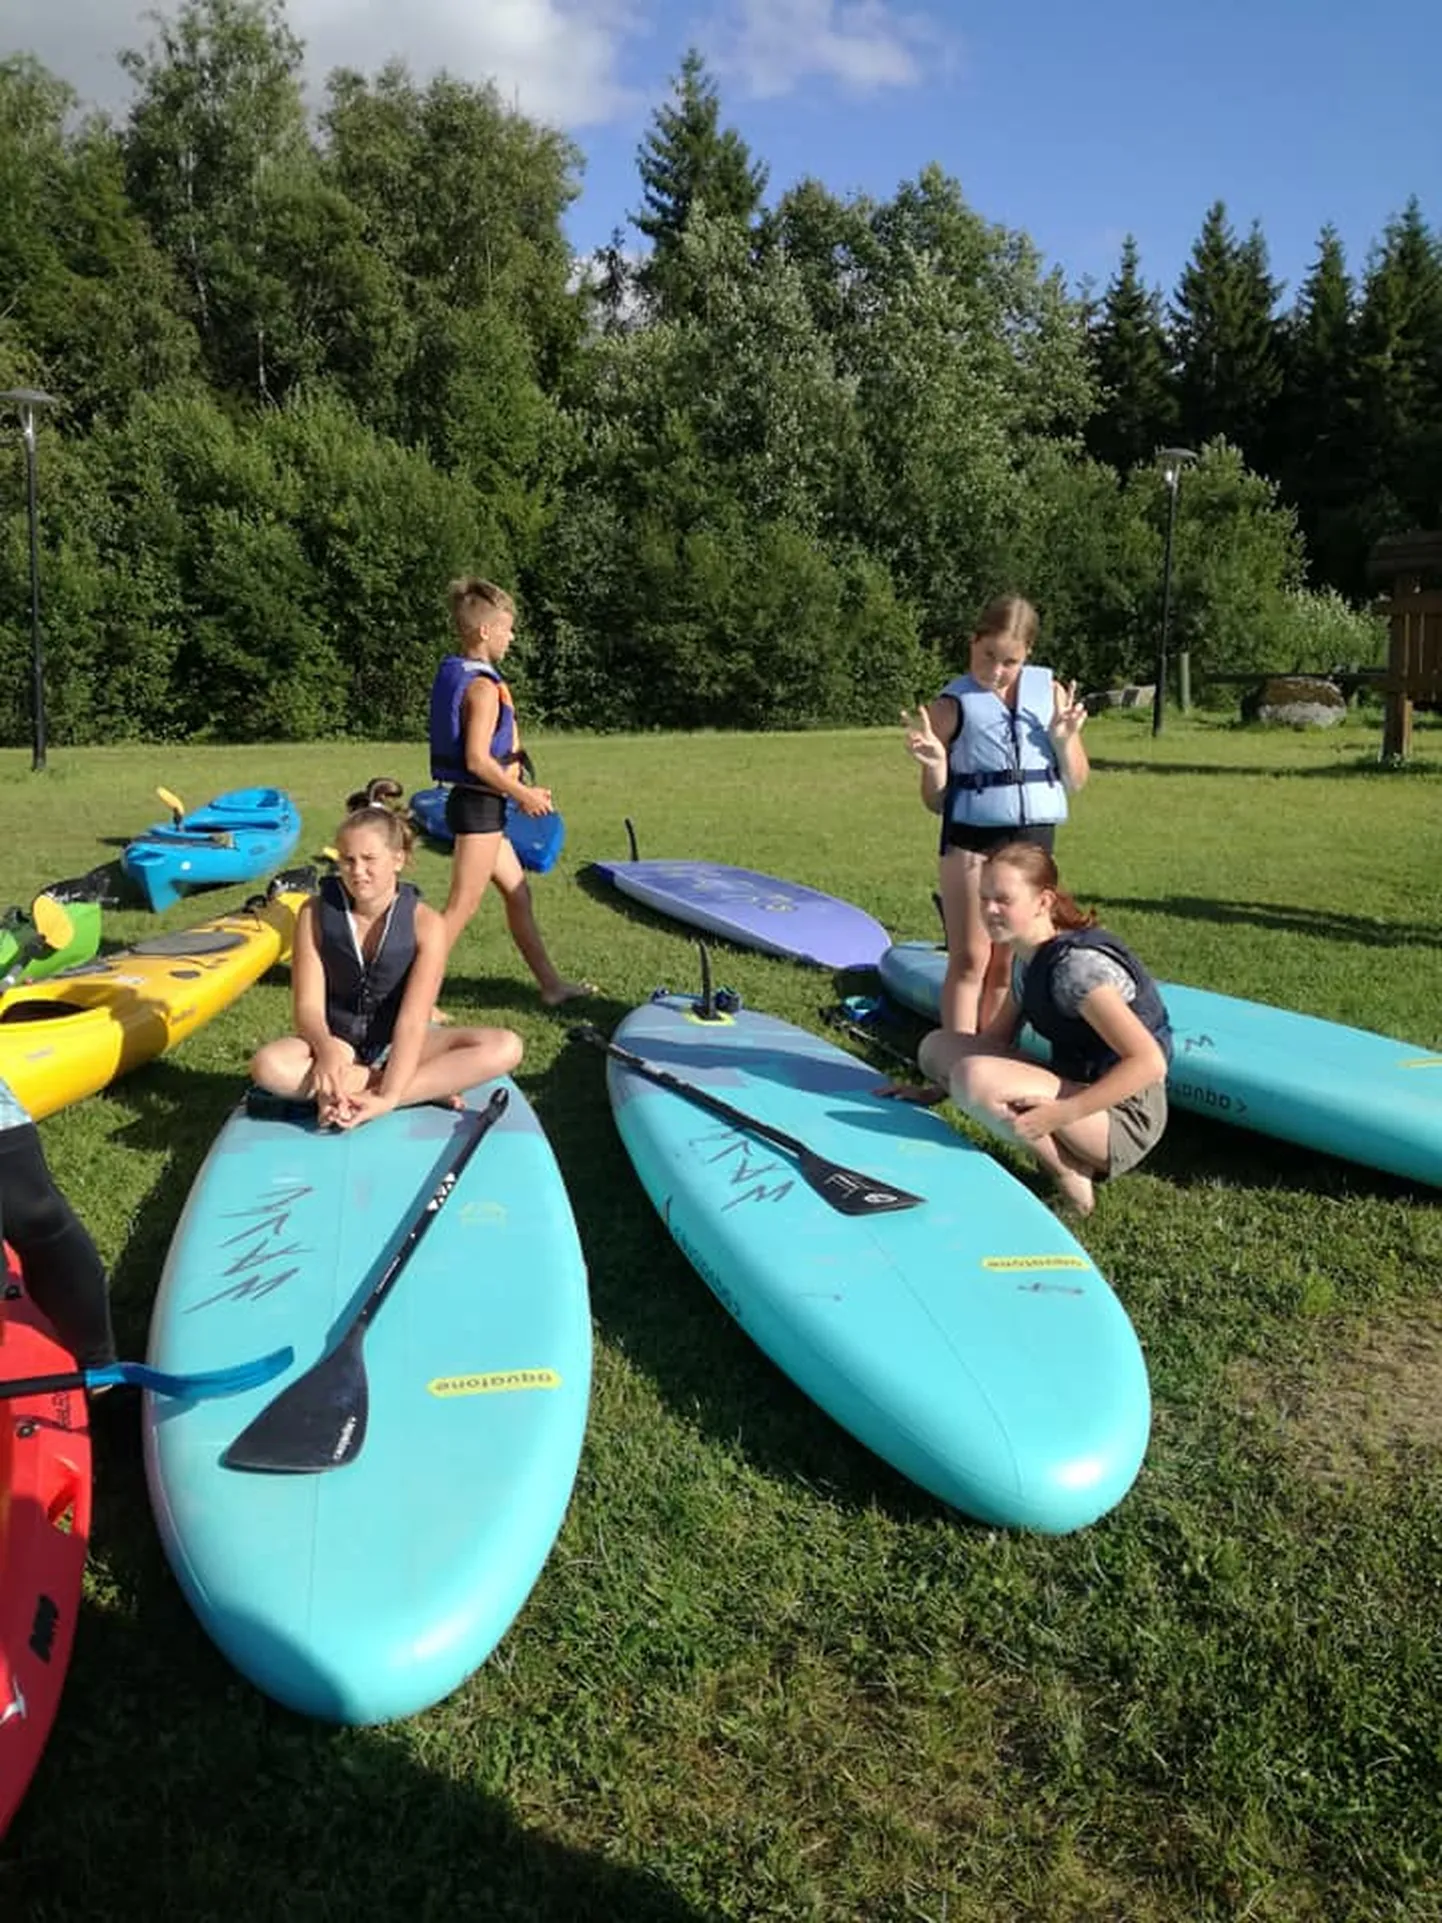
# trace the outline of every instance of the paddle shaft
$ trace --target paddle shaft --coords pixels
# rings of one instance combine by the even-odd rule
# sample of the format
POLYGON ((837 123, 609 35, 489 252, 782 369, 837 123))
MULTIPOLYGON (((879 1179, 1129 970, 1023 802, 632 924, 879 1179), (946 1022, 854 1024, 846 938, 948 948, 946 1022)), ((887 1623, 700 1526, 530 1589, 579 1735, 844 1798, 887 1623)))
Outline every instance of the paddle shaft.
POLYGON ((925 1199, 874 1177, 829 1161, 797 1138, 738 1109, 707 1090, 674 1075, 609 1039, 591 1025, 575 1028, 571 1033, 595 1045, 632 1071, 741 1129, 780 1147, 794 1157, 803 1178, 811 1188, 840 1213, 850 1216, 894 1211, 920 1205, 925 1199))
MULTIPOLYGON (((799 1157, 808 1157, 813 1153, 803 1142, 770 1124, 743 1112, 699 1085, 684 1080, 594 1031, 594 1040, 606 1053, 646 1079, 683 1096, 697 1105, 799 1157)), ((592 1034, 582 1031, 586 1040, 593 1040, 592 1034)))
POLYGON ((498 1088, 492 1094, 485 1108, 477 1113, 474 1124, 437 1186, 411 1221, 403 1239, 346 1333, 346 1338, 357 1337, 369 1326, 419 1243, 448 1199, 465 1168, 491 1126, 505 1110, 510 1096, 505 1088, 498 1088))
POLYGON ((140 1363, 122 1362, 19 1379, 0 1380, 0 1401, 60 1391, 129 1385, 177 1399, 200 1399, 233 1393, 258 1386, 287 1367, 293 1359, 293 1349, 287 1346, 258 1359, 226 1368, 190 1374, 174 1374, 140 1363))

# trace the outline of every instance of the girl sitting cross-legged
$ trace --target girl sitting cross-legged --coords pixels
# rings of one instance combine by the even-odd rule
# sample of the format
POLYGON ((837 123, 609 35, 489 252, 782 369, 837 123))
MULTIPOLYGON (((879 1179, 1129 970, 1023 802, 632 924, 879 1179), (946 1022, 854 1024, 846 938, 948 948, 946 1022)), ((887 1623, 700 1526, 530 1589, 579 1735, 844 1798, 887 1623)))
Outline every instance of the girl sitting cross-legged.
POLYGON ((430 1023, 449 948, 443 918, 423 902, 415 886, 399 879, 409 855, 413 833, 406 818, 374 799, 376 791, 400 793, 394 782, 372 782, 368 791, 350 797, 349 812, 335 835, 338 875, 326 877, 298 916, 292 962, 295 1033, 262 1046, 250 1065, 255 1084, 282 1097, 315 1100, 320 1123, 348 1129, 399 1107, 458 1097, 463 1090, 514 1070, 522 1056, 521 1038, 509 1029, 490 1027, 432 1027, 430 1023))

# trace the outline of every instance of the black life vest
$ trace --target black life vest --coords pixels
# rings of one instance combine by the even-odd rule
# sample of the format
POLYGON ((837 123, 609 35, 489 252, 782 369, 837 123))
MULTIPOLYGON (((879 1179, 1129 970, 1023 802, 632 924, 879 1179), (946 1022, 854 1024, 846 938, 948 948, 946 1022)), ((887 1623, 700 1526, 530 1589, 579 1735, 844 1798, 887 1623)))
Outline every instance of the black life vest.
POLYGON ((1137 986, 1131 1009, 1157 1041, 1169 1065, 1173 1054, 1171 1023, 1157 984, 1135 954, 1119 939, 1100 927, 1062 931, 1038 949, 1023 973, 1020 1001, 1023 1019, 1052 1046, 1051 1065, 1059 1076, 1082 1083, 1093 1083, 1120 1058, 1082 1015, 1068 1016, 1061 1012, 1052 993, 1056 968, 1074 947, 1099 949, 1125 967, 1137 986))
POLYGON ((373 1060, 391 1041, 409 973, 416 956, 415 913, 420 893, 411 883, 401 883, 374 955, 367 963, 360 954, 350 915, 350 900, 339 878, 327 875, 319 885, 318 941, 325 977, 327 1026, 333 1034, 349 1043, 362 1060, 373 1060))

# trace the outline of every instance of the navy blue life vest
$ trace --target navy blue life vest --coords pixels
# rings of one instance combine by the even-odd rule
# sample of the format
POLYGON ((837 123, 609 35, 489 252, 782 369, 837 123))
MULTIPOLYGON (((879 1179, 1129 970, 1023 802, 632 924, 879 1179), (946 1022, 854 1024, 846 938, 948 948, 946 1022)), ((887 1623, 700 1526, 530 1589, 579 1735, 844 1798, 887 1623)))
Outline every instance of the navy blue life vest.
POLYGON ((462 715, 465 696, 477 676, 489 678, 496 684, 499 697, 498 720, 489 745, 492 757, 505 765, 513 759, 516 730, 512 697, 504 676, 491 663, 452 654, 443 660, 434 679, 430 700, 429 735, 432 778, 436 781, 486 787, 468 768, 465 755, 465 732, 462 715))
POLYGON ((1125 967, 1137 987, 1130 1008, 1157 1041, 1169 1065, 1173 1055, 1172 1031, 1167 1011, 1155 981, 1136 955, 1116 937, 1100 927, 1062 931, 1038 949, 1024 971, 1020 999, 1022 1016, 1036 1032, 1052 1044, 1051 1066, 1059 1076, 1082 1083, 1093 1083, 1120 1058, 1082 1015, 1065 1016, 1054 1002, 1052 983, 1056 968, 1074 947, 1089 947, 1105 953, 1125 967))
POLYGON ((361 1060, 372 1061, 391 1041, 409 973, 416 956, 415 914, 420 892, 410 883, 401 883, 375 953, 368 963, 361 957, 350 915, 350 900, 338 876, 326 876, 319 885, 318 942, 325 978, 327 1025, 332 1034, 352 1045, 361 1060))
POLYGON ((991 690, 985 689, 968 673, 953 679, 941 692, 957 702, 960 720, 950 746, 944 820, 981 828, 1005 828, 1064 821, 1068 811, 1066 791, 1049 731, 1054 715, 1054 682, 1049 668, 1027 665, 1019 673, 1015 708, 991 690))

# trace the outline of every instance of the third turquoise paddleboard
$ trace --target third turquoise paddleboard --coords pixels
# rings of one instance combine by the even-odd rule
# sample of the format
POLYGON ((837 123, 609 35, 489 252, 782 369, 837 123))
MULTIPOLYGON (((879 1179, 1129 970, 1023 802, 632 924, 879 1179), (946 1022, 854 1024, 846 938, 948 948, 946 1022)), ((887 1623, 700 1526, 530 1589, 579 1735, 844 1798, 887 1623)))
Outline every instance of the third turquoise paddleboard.
MULTIPOLYGON (((1242 999, 1165 982, 1159 984, 1173 1027, 1175 1056, 1167 1080, 1168 1098, 1181 1108, 1404 1177, 1442 1187, 1442 1055, 1393 1038, 1242 999)), ((893 945, 880 960, 881 983, 894 998, 921 1015, 937 1017, 946 951, 926 942, 893 945)), ((1045 1048, 1032 1036, 1035 1053, 1045 1048)))
POLYGON ((1121 1499, 1139 1471, 1151 1423, 1148 1378, 1137 1338, 1117 1296, 1055 1214, 999 1164, 931 1114, 877 1097, 876 1071, 808 1032, 752 1010, 706 1022, 689 999, 667 995, 627 1015, 613 1042, 800 1140, 827 1160, 924 1199, 921 1205, 889 1213, 842 1215, 802 1178, 789 1155, 612 1059, 607 1069, 615 1121, 642 1182, 680 1249, 754 1341, 825 1411, 894 1467, 945 1502, 984 1521, 1063 1533, 1093 1522, 1121 1499))

